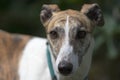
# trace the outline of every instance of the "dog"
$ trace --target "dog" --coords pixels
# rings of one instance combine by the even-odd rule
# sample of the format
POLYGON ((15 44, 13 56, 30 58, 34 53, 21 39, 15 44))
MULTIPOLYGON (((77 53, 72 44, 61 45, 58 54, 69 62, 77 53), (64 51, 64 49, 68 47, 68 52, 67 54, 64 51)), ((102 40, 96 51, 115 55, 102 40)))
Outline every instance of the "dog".
POLYGON ((2 31, 0 31, 0 80, 88 80, 87 76, 90 68, 92 56, 92 52, 94 47, 94 40, 92 34, 93 31, 96 26, 102 26, 104 25, 104 21, 102 12, 98 4, 94 3, 95 4, 84 4, 81 9, 80 11, 70 9, 62 11, 60 9, 57 5, 54 4, 50 5, 43 5, 40 14, 40 19, 45 29, 47 37, 47 39, 36 37, 31 36, 19 35, 10 34, 6 32, 2 31))

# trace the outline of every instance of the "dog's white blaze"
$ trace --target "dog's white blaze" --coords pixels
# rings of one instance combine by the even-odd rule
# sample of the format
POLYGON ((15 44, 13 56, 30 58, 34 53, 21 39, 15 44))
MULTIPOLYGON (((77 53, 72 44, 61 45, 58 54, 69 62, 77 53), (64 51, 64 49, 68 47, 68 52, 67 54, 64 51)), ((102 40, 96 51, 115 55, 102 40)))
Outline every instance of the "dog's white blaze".
POLYGON ((73 46, 69 44, 70 39, 69 41, 70 37, 69 39, 69 30, 70 32, 69 23, 69 16, 67 16, 65 27, 64 30, 65 28, 65 38, 61 48, 58 56, 56 62, 57 68, 58 66, 58 64, 63 60, 64 60, 73 64, 73 71, 75 71, 78 66, 78 61, 77 63, 78 59, 78 56, 74 54, 73 50, 73 46))
POLYGON ((68 45, 69 43, 69 16, 67 16, 67 18, 65 26, 65 41, 68 45))

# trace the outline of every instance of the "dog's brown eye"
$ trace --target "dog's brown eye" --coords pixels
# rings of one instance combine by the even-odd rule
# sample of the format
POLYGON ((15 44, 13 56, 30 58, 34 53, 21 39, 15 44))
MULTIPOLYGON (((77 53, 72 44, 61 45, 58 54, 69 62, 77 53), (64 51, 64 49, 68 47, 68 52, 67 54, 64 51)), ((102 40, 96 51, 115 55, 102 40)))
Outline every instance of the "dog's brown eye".
POLYGON ((86 34, 86 31, 78 31, 76 37, 78 39, 80 39, 85 38, 86 34))
POLYGON ((58 33, 56 31, 52 31, 50 32, 50 36, 53 40, 54 39, 58 38, 58 33))

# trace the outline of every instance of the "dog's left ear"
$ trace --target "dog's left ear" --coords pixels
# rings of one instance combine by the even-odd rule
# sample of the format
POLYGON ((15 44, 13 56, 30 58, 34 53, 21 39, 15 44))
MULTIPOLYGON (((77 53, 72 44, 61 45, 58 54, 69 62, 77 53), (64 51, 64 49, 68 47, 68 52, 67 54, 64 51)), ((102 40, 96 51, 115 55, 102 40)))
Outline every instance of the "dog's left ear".
POLYGON ((50 5, 46 5, 46 4, 42 6, 42 9, 40 13, 40 18, 43 25, 45 26, 46 22, 51 18, 54 12, 56 12, 60 11, 59 7, 58 6, 54 4, 50 5))
POLYGON ((104 21, 102 12, 98 4, 94 3, 95 4, 87 4, 83 5, 82 10, 81 8, 81 12, 87 16, 90 20, 92 20, 95 25, 99 26, 103 26, 104 25, 104 21))

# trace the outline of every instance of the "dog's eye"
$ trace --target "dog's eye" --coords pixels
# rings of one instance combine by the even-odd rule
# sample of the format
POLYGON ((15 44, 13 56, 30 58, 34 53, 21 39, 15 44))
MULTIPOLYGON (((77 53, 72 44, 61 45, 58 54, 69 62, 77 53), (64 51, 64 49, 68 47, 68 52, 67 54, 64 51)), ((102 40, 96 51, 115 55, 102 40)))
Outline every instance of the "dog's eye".
POLYGON ((52 31, 49 33, 51 38, 54 39, 58 38, 58 33, 56 31, 52 31))
POLYGON ((78 31, 76 37, 78 39, 80 39, 85 38, 86 34, 86 31, 78 31))

